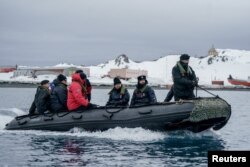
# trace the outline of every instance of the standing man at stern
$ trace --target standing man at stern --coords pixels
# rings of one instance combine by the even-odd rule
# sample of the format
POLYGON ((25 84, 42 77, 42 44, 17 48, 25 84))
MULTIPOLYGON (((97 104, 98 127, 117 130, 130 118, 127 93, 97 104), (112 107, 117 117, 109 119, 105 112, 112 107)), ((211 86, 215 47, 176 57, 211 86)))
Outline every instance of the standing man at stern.
POLYGON ((182 54, 180 57, 180 62, 179 60, 175 66, 174 66, 172 70, 172 74, 173 78, 174 86, 173 88, 175 101, 192 99, 195 98, 194 92, 194 87, 198 85, 198 82, 195 73, 192 68, 188 65, 189 63, 190 56, 187 54, 182 54))

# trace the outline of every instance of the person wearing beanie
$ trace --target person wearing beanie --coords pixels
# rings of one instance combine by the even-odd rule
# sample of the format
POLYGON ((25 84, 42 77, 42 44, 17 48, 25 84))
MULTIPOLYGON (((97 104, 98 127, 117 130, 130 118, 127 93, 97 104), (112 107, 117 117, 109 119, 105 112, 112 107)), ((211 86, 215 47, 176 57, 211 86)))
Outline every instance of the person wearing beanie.
MULTIPOLYGON (((88 78, 87 77, 86 75, 86 86, 85 84, 87 91, 87 96, 90 103, 91 99, 92 86, 88 78)), ((75 73, 83 73, 83 70, 79 69, 80 70, 76 70, 75 73)))
POLYGON ((57 80, 60 82, 64 82, 66 84, 67 83, 67 79, 66 76, 62 75, 64 74, 60 74, 57 76, 57 80))
POLYGON ((67 79, 65 75, 59 74, 55 80, 53 82, 54 87, 51 91, 50 103, 50 107, 53 112, 56 112, 67 111, 67 79))
POLYGON ((120 85, 121 83, 120 79, 117 77, 115 77, 113 81, 114 83, 114 87, 116 85, 120 85))
POLYGON ((36 91, 35 97, 29 110, 29 114, 32 115, 37 113, 40 114, 44 114, 44 112, 50 109, 50 97, 49 84, 49 80, 42 80, 36 91))
POLYGON ((129 101, 130 99, 130 95, 126 87, 123 85, 118 77, 115 77, 114 80, 114 85, 113 89, 109 92, 109 99, 106 105, 107 106, 128 106, 129 101))
POLYGON ((95 105, 90 103, 87 96, 86 80, 86 76, 85 74, 80 72, 81 73, 76 73, 72 74, 72 82, 70 86, 69 85, 67 100, 67 106, 69 111, 85 110, 86 109, 94 108, 97 106, 95 105))
POLYGON ((142 76, 138 76, 138 82, 135 90, 134 90, 130 105, 133 106, 144 105, 148 105, 157 103, 157 101, 155 93, 153 89, 149 86, 148 87, 148 82, 145 75, 140 75, 142 76))
POLYGON ((182 54, 180 57, 180 59, 181 61, 186 60, 188 61, 190 58, 191 57, 187 54, 182 54))
POLYGON ((196 76, 194 70, 188 65, 189 63, 190 56, 187 54, 182 54, 180 57, 180 62, 179 60, 175 66, 174 66, 172 70, 172 74, 174 85, 173 89, 175 101, 191 99, 195 98, 194 91, 193 93, 194 87, 198 84, 196 76))

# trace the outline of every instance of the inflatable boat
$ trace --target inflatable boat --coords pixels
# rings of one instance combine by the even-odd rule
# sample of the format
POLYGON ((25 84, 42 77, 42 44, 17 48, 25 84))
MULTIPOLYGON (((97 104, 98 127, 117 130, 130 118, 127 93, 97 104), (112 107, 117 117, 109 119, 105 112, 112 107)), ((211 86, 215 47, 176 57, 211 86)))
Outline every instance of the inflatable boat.
POLYGON ((10 123, 6 124, 5 130, 39 130, 62 131, 67 131, 75 127, 78 127, 88 131, 106 130, 110 128, 121 127, 126 127, 130 128, 141 127, 146 129, 163 131, 170 130, 189 130, 193 132, 200 132, 204 130, 212 128, 215 130, 219 130, 226 124, 230 117, 231 113, 231 106, 224 100, 218 97, 213 98, 197 98, 193 100, 165 103, 159 103, 152 105, 118 108, 120 107, 98 107, 93 109, 71 112, 50 113, 42 115, 25 115, 14 118, 10 123))

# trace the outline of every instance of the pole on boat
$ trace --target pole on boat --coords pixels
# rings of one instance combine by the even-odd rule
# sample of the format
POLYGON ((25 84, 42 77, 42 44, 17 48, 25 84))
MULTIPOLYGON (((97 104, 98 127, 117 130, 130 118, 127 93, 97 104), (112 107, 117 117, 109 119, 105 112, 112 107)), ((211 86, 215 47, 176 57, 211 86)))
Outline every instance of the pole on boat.
POLYGON ((198 87, 196 85, 196 99, 197 97, 197 91, 198 87))
MULTIPOLYGON (((201 90, 204 90, 206 92, 215 97, 220 97, 218 95, 216 95, 207 90, 207 89, 203 88, 202 87, 198 85, 196 86, 196 91, 197 91, 197 87, 200 88, 201 90)), ((196 92, 196 93, 198 93, 196 92)), ((197 95, 197 94, 196 95, 197 95)))
POLYGON ((196 99, 197 97, 197 93, 198 89, 197 91, 198 87, 198 83, 199 79, 197 76, 196 80, 197 84, 196 89, 196 99))

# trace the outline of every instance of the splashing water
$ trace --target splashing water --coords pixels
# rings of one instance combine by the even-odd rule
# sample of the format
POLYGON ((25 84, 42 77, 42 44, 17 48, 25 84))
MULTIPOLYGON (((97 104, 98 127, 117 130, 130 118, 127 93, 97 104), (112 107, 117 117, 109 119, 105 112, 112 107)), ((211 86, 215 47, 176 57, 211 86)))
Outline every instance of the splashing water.
POLYGON ((6 124, 11 121, 14 117, 27 114, 24 110, 16 108, 0 108, 0 129, 4 129, 6 124))

